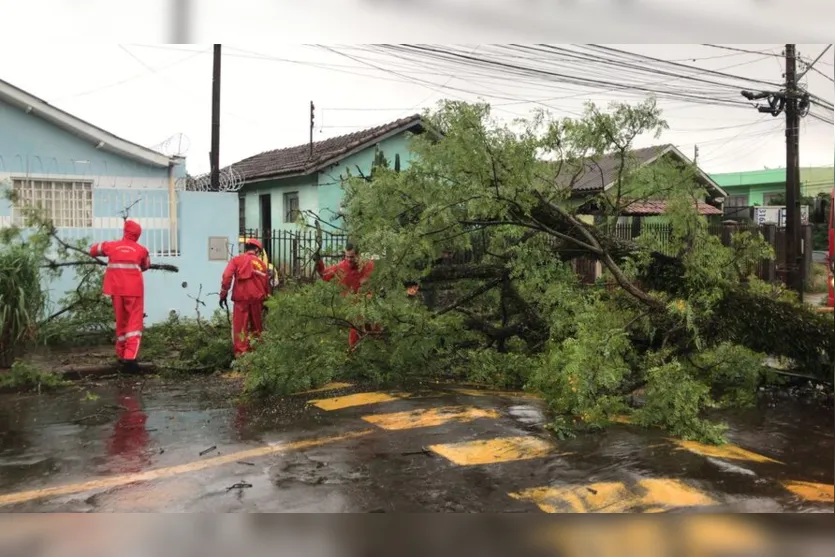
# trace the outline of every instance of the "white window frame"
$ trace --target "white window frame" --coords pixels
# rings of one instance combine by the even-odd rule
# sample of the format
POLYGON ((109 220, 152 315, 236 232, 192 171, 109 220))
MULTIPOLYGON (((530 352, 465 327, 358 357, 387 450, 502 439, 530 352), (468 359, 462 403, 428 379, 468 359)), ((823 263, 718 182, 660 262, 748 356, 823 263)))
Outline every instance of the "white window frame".
MULTIPOLYGON (((92 180, 19 177, 11 177, 13 190, 18 194, 21 203, 27 205, 36 204, 44 210, 46 218, 50 219, 56 228, 93 228, 93 202, 92 198, 93 184, 92 180)), ((12 221, 17 227, 25 224, 23 214, 16 203, 12 208, 12 221)))

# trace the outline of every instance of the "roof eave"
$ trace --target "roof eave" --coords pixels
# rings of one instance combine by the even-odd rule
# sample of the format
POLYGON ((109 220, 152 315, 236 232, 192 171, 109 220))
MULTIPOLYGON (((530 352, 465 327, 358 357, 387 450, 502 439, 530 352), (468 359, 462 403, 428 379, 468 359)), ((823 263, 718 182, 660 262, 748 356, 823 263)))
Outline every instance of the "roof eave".
MULTIPOLYGON (((696 165, 674 145, 669 144, 661 151, 641 164, 643 166, 653 163, 661 157, 669 153, 673 153, 684 162, 694 165, 698 174, 708 185, 712 189, 719 193, 721 197, 728 197, 727 192, 698 166, 696 165)), ((613 181, 605 186, 602 191, 608 191, 616 183, 613 181)), ((594 190, 594 193, 599 193, 601 190, 594 190)))
POLYGON ((173 158, 120 138, 102 129, 51 105, 40 99, 0 79, 0 99, 20 108, 26 112, 37 116, 83 139, 88 140, 99 148, 149 165, 165 168, 180 162, 173 158))
MULTIPOLYGON (((368 147, 395 135, 416 128, 426 131, 426 127, 423 124, 420 119, 403 125, 359 144, 355 147, 343 153, 338 154, 325 159, 321 159, 316 161, 312 164, 303 168, 286 171, 273 172, 268 174, 258 175, 251 178, 245 178, 244 183, 247 184, 272 180, 289 178, 313 174, 337 163, 342 160, 368 148, 368 147)), ((234 169, 234 164, 230 166, 234 169)))

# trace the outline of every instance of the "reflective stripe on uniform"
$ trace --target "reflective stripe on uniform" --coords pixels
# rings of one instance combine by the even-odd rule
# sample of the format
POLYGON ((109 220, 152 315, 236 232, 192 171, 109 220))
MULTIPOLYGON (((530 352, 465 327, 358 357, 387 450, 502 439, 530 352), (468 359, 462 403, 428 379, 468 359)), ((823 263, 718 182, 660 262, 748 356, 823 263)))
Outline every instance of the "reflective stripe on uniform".
POLYGON ((261 271, 253 270, 254 273, 261 276, 267 276, 267 274, 261 271))
POLYGON ((139 265, 133 264, 111 263, 108 264, 108 268, 117 269, 122 269, 137 270, 141 271, 141 267, 139 265))
POLYGON ((124 342, 126 340, 126 336, 122 335, 121 336, 117 336, 117 342, 124 342))
POLYGON ((93 247, 95 250, 97 256, 103 256, 104 254, 101 244, 95 244, 93 247))
POLYGON ((140 331, 133 331, 125 334, 123 338, 126 339, 131 337, 142 336, 142 332, 140 331))

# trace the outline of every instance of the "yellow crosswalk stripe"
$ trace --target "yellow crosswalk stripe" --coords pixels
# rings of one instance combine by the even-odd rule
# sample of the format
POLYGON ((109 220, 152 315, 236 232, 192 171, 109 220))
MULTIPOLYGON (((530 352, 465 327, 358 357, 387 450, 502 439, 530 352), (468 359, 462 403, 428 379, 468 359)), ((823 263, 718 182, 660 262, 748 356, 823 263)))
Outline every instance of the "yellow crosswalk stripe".
POLYGON ((481 465, 533 459, 553 454, 555 447, 545 440, 530 436, 510 437, 446 444, 430 445, 429 449, 456 464, 462 466, 481 465))
POLYGON ((801 481, 786 481, 781 484, 787 489, 797 496, 807 501, 816 502, 831 503, 835 502, 835 485, 801 481))
POLYGON ((369 405, 399 400, 408 396, 404 394, 396 393, 391 394, 379 392, 370 392, 366 393, 359 393, 331 398, 312 400, 308 403, 326 411, 332 411, 352 407, 369 405))
POLYGON ((364 416, 362 420, 387 430, 402 430, 443 425, 450 422, 468 422, 483 418, 498 418, 500 414, 496 411, 470 407, 443 407, 383 414, 364 416))
POLYGON ((674 439, 669 439, 674 443, 684 450, 703 456, 713 457, 723 459, 748 461, 760 463, 766 463, 783 464, 783 463, 765 456, 747 450, 732 444, 728 444, 716 446, 703 444, 693 441, 686 441, 674 439))
POLYGON ((603 482, 588 484, 573 484, 562 486, 533 488, 510 494, 514 499, 532 502, 545 512, 550 513, 620 513, 637 511, 654 513, 672 508, 702 506, 715 504, 715 500, 698 490, 678 480, 666 479, 644 479, 631 486, 621 482, 603 482))

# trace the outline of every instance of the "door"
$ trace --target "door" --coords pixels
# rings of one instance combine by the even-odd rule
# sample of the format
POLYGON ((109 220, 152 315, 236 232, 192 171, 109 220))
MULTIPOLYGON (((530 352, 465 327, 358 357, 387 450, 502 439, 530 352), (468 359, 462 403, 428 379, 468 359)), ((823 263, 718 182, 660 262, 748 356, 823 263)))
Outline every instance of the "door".
POLYGON ((272 239, 271 194, 262 194, 259 196, 260 210, 260 220, 261 240, 264 245, 264 249, 270 261, 273 259, 272 255, 272 239))

